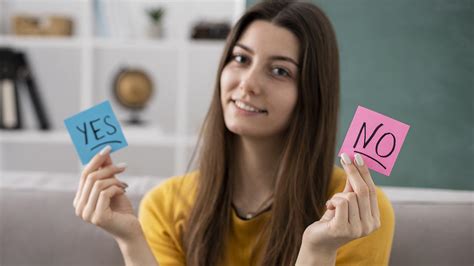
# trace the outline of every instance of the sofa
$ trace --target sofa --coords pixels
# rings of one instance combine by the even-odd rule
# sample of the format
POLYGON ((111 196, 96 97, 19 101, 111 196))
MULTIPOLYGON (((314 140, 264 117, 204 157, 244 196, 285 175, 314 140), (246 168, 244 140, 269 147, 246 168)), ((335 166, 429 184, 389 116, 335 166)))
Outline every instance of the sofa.
MULTIPOLYGON (((123 260, 115 241, 106 233, 100 229, 79 219, 74 213, 72 203, 78 183, 78 176, 70 173, 20 172, 2 172, 0 176, 0 266, 62 266, 67 265, 88 266, 124 265, 123 260)), ((434 189, 391 187, 381 187, 392 202, 395 211, 396 225, 390 265, 474 265, 474 192, 434 189)), ((120 178, 129 184, 127 192, 136 211, 141 198, 146 191, 162 182, 165 178, 141 177, 130 177, 124 176, 120 178)))

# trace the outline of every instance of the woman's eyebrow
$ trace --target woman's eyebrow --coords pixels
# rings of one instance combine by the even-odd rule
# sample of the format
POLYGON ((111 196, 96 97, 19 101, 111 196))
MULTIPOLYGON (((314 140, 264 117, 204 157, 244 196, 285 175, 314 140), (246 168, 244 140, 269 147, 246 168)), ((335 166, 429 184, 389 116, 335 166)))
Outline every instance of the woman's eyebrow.
MULTIPOLYGON (((298 67, 299 67, 299 64, 293 59, 289 57, 278 55, 274 55, 270 57, 270 59, 275 60, 280 60, 287 61, 292 63, 298 67)), ((235 46, 237 46, 253 54, 254 52, 252 49, 247 46, 240 43, 236 43, 235 46)))

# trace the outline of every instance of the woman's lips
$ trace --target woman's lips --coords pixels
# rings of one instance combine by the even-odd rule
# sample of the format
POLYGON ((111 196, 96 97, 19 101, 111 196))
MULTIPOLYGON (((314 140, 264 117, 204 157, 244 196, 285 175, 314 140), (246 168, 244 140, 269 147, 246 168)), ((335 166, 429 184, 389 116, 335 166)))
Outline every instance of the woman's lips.
POLYGON ((258 112, 264 113, 262 112, 266 112, 268 111, 262 108, 257 107, 254 105, 248 102, 241 100, 237 99, 233 99, 230 101, 234 102, 235 105, 241 109, 249 111, 258 112))
POLYGON ((269 113, 265 110, 253 111, 244 109, 238 106, 238 105, 235 100, 232 100, 232 105, 235 109, 238 114, 247 115, 256 115, 267 114, 269 113))

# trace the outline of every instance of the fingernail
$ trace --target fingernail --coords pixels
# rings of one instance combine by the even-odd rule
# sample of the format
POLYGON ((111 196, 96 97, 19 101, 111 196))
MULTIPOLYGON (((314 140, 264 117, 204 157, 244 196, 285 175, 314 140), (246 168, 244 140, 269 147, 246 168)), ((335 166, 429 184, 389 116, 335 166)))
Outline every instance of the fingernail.
POLYGON ((124 182, 120 182, 124 188, 127 188, 129 185, 128 184, 124 182))
POLYGON ((360 154, 356 153, 355 156, 355 160, 358 166, 363 166, 364 164, 364 162, 362 156, 360 154))
POLYGON ((351 160, 349 156, 345 153, 342 153, 341 156, 344 163, 344 164, 349 165, 351 164, 351 160))
POLYGON ((116 167, 120 169, 125 169, 127 167, 127 163, 123 162, 116 164, 116 167))
POLYGON ((104 155, 109 153, 111 149, 111 147, 112 146, 108 145, 107 146, 103 148, 100 152, 100 155, 104 155))

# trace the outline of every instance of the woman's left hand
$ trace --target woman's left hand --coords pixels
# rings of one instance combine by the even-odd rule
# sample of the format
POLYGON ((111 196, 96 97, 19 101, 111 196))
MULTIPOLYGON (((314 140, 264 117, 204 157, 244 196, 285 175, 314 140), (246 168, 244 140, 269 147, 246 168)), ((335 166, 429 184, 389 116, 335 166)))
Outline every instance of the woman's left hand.
MULTIPOLYGON (((301 253, 308 254, 313 254, 322 251, 335 255, 337 249, 343 245, 355 239, 366 236, 380 228, 380 214, 377 199, 376 188, 369 171, 359 154, 355 154, 356 160, 352 162, 347 154, 342 154, 341 163, 347 175, 346 185, 342 193, 337 193, 326 203, 327 209, 322 218, 307 227, 303 235, 301 253)), ((301 261, 299 256, 297 261, 301 261)))

